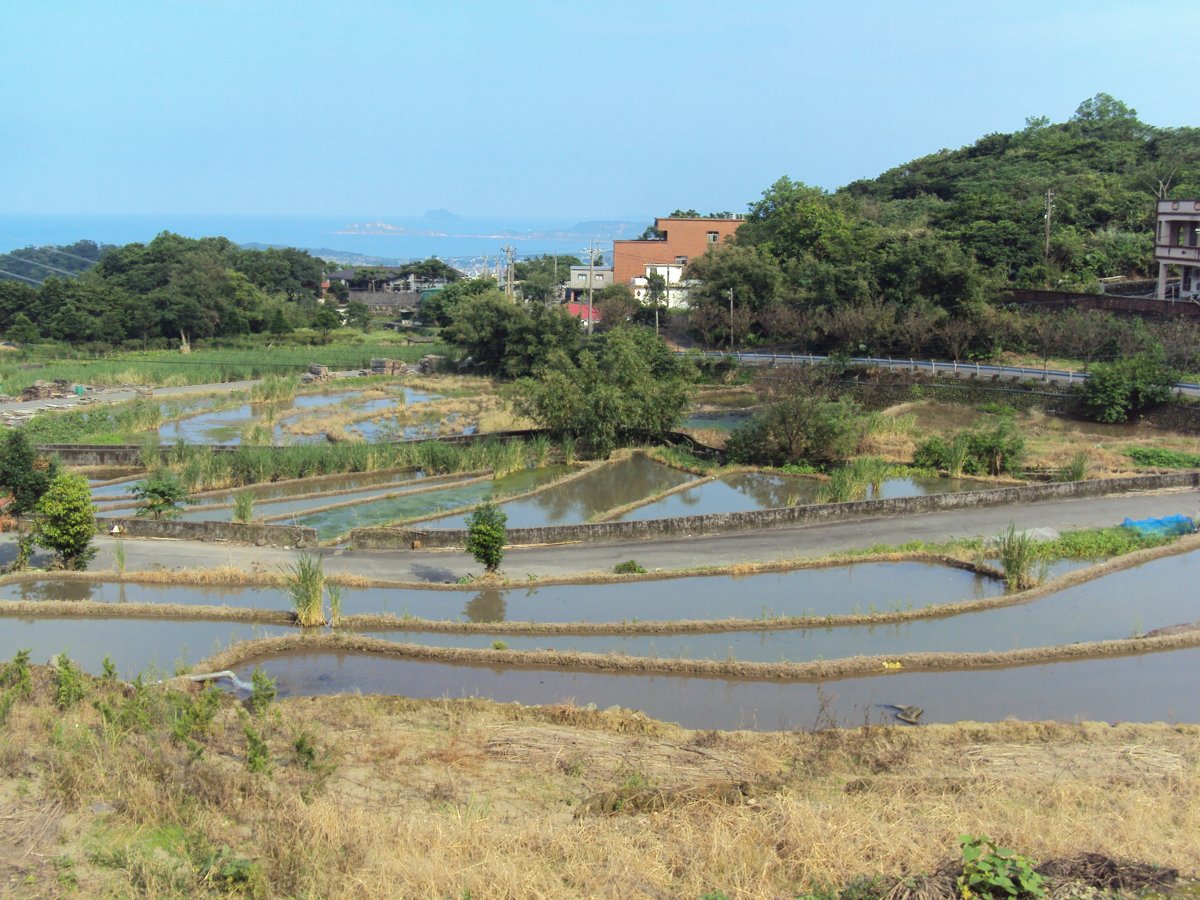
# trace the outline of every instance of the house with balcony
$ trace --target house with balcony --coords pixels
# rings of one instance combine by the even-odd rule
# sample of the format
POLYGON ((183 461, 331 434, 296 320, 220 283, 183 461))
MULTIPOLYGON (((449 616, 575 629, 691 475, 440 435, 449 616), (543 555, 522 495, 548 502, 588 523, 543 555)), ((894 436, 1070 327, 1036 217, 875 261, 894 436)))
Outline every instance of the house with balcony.
POLYGON ((737 218, 668 218, 656 218, 654 228, 663 237, 652 240, 618 240, 613 242, 613 282, 631 287, 637 296, 639 288, 645 297, 645 280, 649 274, 661 274, 668 282, 668 302, 674 297, 676 306, 686 304, 686 287, 683 283, 682 273, 689 261, 702 255, 730 238, 745 220, 737 218), (669 286, 673 284, 679 285, 673 291, 669 286))
POLYGON ((1154 259, 1158 264, 1157 296, 1160 300, 1173 299, 1200 301, 1200 209, 1200 200, 1158 200, 1154 259), (1179 282, 1172 284, 1171 273, 1173 269, 1179 272, 1179 282))

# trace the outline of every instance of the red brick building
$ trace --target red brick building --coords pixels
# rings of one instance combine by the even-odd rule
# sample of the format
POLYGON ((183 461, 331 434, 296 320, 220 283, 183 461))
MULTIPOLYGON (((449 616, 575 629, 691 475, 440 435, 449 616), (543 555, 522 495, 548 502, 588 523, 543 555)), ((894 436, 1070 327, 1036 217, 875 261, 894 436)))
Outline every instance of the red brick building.
POLYGON ((719 244, 735 233, 745 219, 687 218, 656 218, 655 228, 666 235, 664 240, 618 240, 613 242, 614 283, 629 285, 634 277, 645 277, 647 265, 684 265, 692 259, 702 256, 708 249, 719 244))

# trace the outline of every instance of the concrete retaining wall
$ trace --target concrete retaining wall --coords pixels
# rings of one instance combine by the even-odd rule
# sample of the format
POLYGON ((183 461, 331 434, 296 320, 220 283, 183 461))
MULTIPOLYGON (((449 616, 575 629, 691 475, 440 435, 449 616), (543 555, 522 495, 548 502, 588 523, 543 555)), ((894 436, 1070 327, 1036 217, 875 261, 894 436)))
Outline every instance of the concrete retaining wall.
MULTIPOLYGON (((991 506, 1182 487, 1200 487, 1200 471, 1077 482, 1029 485, 901 498, 798 506, 740 513, 689 516, 645 521, 613 522, 507 530, 507 543, 519 545, 570 542, 594 542, 722 533, 779 526, 880 516, 900 516, 951 509, 991 506)), ((362 528, 351 531, 350 541, 356 549, 396 549, 410 547, 418 540, 423 547, 464 547, 466 530, 403 528, 362 528)))
POLYGON ((124 518, 97 518, 97 526, 104 533, 109 533, 114 525, 118 525, 123 535, 133 538, 170 538, 201 541, 226 541, 251 544, 291 547, 316 547, 318 540, 316 530, 308 527, 245 523, 162 520, 134 517, 124 518))

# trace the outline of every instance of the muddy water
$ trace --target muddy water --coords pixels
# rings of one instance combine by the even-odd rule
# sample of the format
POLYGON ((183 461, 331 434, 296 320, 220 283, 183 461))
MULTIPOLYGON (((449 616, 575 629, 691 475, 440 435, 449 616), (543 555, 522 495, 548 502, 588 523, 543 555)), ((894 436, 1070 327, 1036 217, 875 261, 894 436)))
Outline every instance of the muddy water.
POLYGON ((442 510, 477 504, 492 498, 531 490, 560 478, 571 470, 565 466, 552 466, 534 470, 525 470, 497 479, 409 496, 366 502, 357 505, 296 517, 295 524, 317 528, 319 539, 327 540, 348 532, 351 528, 383 525, 434 514, 442 510))
POLYGON ((294 629, 227 622, 146 620, 140 619, 28 619, 0 618, 0 660, 8 660, 20 649, 30 649, 32 662, 44 663, 53 655, 64 652, 90 673, 99 674, 104 656, 110 656, 124 678, 153 667, 170 676, 179 662, 194 663, 239 641, 291 633, 294 629))
MULTIPOLYGON (((653 717, 700 729, 807 729, 832 723, 849 726, 892 720, 884 704, 917 705, 925 710, 921 722, 998 721, 1005 719, 1200 722, 1200 648, 1128 657, 1119 657, 990 670, 931 673, 904 673, 812 683, 794 683, 671 676, 622 675, 540 669, 457 665, 332 652, 282 655, 260 661, 284 696, 353 692, 395 694, 418 698, 475 697, 528 704, 576 703, 636 708, 653 717)), ((236 669, 243 679, 249 679, 254 661, 236 669)))
POLYGON ((99 502, 109 501, 129 495, 132 488, 141 482, 144 478, 143 473, 115 483, 99 486, 92 486, 91 493, 93 500, 99 502))
MULTIPOLYGON (((1163 559, 1077 586, 1026 604, 941 618, 886 625, 698 634, 624 635, 505 635, 504 642, 513 650, 571 650, 593 653, 618 653, 642 657, 697 659, 731 659, 762 662, 827 660, 862 655, 896 656, 920 652, 989 652, 1128 638, 1156 628, 1200 620, 1200 595, 1189 589, 1200 575, 1200 553, 1163 559)), ((485 648, 492 644, 487 634, 421 634, 405 630, 371 631, 372 636, 402 642, 417 642, 434 645, 485 648)))
POLYGON ((725 431, 730 431, 748 422, 754 415, 753 411, 741 410, 742 411, 714 412, 707 413, 701 412, 693 413, 680 425, 680 430, 688 431, 692 430, 715 429, 725 431))
MULTIPOLYGON (((635 453, 629 458, 601 466, 586 474, 567 483, 549 488, 532 496, 501 505, 508 518, 507 527, 513 528, 582 523, 604 511, 625 505, 695 479, 693 475, 672 468, 635 453)), ((466 516, 460 515, 423 523, 430 528, 466 528, 466 516)))

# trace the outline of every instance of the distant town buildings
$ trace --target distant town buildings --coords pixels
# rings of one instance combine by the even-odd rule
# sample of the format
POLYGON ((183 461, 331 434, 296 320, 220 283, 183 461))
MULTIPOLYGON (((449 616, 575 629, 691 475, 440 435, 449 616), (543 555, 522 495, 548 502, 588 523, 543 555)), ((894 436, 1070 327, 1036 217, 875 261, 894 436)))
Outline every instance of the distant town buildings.
POLYGON ((1157 221, 1154 256, 1159 265, 1157 295, 1159 299, 1200 299, 1200 211, 1200 200, 1159 200, 1157 206, 1157 221), (1180 278, 1177 292, 1170 289, 1169 277, 1171 268, 1179 268, 1180 278))
POLYGON ((655 219, 655 229, 664 235, 660 240, 617 240, 613 242, 613 278, 615 283, 629 286, 640 300, 647 295, 647 278, 652 275, 661 275, 667 283, 667 302, 669 306, 686 305, 687 285, 683 279, 683 272, 689 261, 702 255, 731 237, 745 220, 726 218, 667 218, 655 219))

